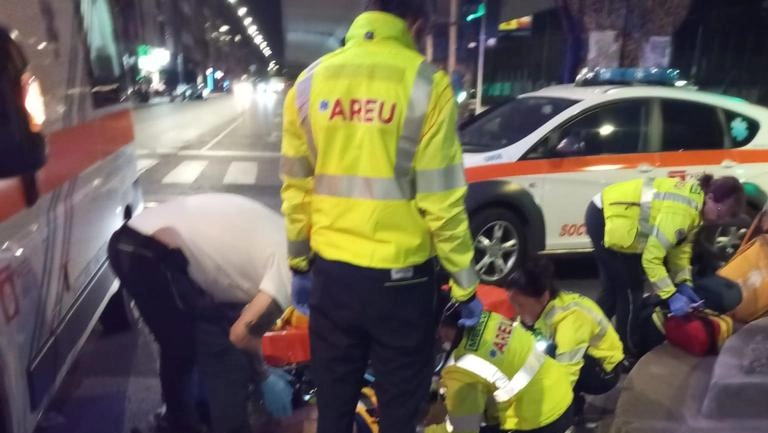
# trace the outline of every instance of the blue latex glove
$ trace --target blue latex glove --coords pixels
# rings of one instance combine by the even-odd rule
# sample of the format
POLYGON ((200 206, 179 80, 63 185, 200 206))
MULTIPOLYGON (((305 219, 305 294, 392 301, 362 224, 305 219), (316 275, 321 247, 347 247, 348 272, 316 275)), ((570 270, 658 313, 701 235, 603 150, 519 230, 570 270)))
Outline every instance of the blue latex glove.
POLYGON ((292 414, 292 403, 293 389, 290 384, 290 376, 280 369, 268 368, 266 377, 261 384, 261 392, 264 405, 268 412, 276 418, 286 418, 292 414))
POLYGON ((683 316, 690 312, 692 308, 692 302, 685 296, 679 293, 676 293, 668 299, 668 301, 671 316, 683 316))
POLYGON ((291 296, 292 302, 296 309, 303 314, 309 316, 309 300, 312 283, 311 273, 308 272, 304 273, 294 273, 293 276, 291 286, 291 296))
POLYGON ((458 305, 459 312, 461 319, 457 322, 458 326, 466 328, 474 326, 479 322, 481 314, 483 310, 483 305, 477 298, 473 298, 471 301, 462 303, 458 305))
POLYGON ((693 291, 693 287, 689 284, 683 283, 677 286, 677 291, 680 295, 684 296, 694 304, 702 302, 701 298, 693 291))

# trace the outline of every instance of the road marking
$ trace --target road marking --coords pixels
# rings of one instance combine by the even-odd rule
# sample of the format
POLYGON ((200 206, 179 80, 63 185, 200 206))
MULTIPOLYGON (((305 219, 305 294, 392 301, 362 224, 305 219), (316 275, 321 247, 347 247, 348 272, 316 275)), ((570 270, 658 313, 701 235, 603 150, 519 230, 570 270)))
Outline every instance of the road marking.
POLYGON ((236 161, 231 163, 224 177, 223 184, 248 185, 255 184, 258 172, 258 163, 254 161, 236 161))
POLYGON ((194 182, 208 164, 208 161, 204 160, 199 160, 197 161, 185 161, 180 164, 164 177, 162 181, 163 184, 173 183, 184 184, 189 184, 194 182))
POLYGON ((137 160, 137 171, 140 176, 143 173, 148 170, 159 162, 159 160, 154 158, 141 158, 137 160))
POLYGON ((200 150, 206 151, 216 144, 219 141, 228 133, 243 121, 243 117, 240 117, 231 125, 213 139, 205 146, 200 150))
POLYGON ((200 150, 181 150, 176 155, 183 156, 217 157, 256 157, 277 158, 281 157, 279 152, 251 151, 223 150, 210 150, 206 151, 200 150))

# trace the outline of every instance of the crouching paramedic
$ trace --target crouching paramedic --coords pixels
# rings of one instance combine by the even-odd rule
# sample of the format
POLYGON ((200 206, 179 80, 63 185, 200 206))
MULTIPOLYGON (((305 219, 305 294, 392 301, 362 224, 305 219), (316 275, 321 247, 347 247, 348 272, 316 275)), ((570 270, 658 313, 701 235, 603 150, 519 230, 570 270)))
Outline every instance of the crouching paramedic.
POLYGON ((701 301, 692 288, 691 257, 695 235, 702 222, 722 224, 739 215, 743 210, 745 202, 743 187, 737 178, 728 176, 715 179, 710 175, 704 175, 696 181, 681 181, 673 178, 637 179, 618 183, 607 187, 589 203, 585 218, 588 234, 593 244, 603 286, 597 302, 609 318, 616 314, 617 329, 629 357, 637 357, 639 350, 636 346, 637 321, 643 294, 643 284, 646 277, 657 296, 668 303, 670 311, 675 315, 684 315, 701 301))
POLYGON ((506 283, 510 298, 523 324, 534 333, 540 346, 546 347, 548 352, 567 369, 576 397, 575 412, 579 420, 583 414, 584 400, 582 394, 600 395, 609 391, 617 385, 620 376, 619 367, 624 357, 623 346, 615 329, 598 305, 590 299, 576 293, 558 290, 554 283, 554 268, 548 260, 540 258, 532 258, 518 271, 513 274, 506 283))
POLYGON ((441 388, 444 392, 447 415, 445 423, 427 427, 426 433, 474 433, 479 431, 482 423, 490 425, 497 423, 501 432, 564 433, 572 424, 572 409, 573 393, 567 369, 536 348, 536 338, 521 325, 495 313, 483 312, 479 324, 465 330, 457 326, 459 316, 452 310, 454 304, 449 304, 440 325, 439 334, 444 343, 449 343, 454 348, 441 375, 441 388))
POLYGON ((199 370, 208 403, 214 433, 249 432, 247 410, 250 384, 261 378, 263 396, 268 409, 279 415, 290 413, 290 387, 274 375, 265 375, 249 352, 258 353, 259 338, 279 317, 283 307, 289 304, 290 272, 287 263, 282 219, 279 214, 252 200, 234 194, 200 194, 177 199, 143 211, 116 231, 109 242, 108 257, 124 289, 134 299, 140 313, 159 346, 161 388, 166 409, 162 424, 171 432, 186 433, 200 430, 201 423, 192 401, 194 371, 199 370), (244 350, 236 348, 230 340, 244 350))

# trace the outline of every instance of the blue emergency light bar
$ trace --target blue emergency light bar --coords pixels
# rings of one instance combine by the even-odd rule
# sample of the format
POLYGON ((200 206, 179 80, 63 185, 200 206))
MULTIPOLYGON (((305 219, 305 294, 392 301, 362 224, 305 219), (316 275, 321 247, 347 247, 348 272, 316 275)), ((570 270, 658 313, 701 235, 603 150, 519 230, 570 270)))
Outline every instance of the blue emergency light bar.
POLYGON ((595 68, 591 69, 585 69, 576 77, 575 85, 580 86, 609 85, 636 84, 648 84, 668 86, 680 86, 685 84, 686 82, 680 78, 680 71, 677 69, 655 68, 595 68))

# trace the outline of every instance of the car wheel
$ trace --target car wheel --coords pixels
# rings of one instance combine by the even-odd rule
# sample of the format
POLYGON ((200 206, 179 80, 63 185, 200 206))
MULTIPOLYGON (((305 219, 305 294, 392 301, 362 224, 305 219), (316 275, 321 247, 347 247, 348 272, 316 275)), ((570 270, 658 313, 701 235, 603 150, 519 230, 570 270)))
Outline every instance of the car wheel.
POLYGON ((698 238, 696 242, 697 250, 695 255, 701 265, 703 273, 715 271, 729 261, 738 250, 751 224, 758 212, 756 209, 748 208, 745 214, 730 224, 724 225, 711 225, 702 227, 698 238))
POLYGON ((494 207, 481 210, 471 217, 470 225, 474 240, 475 254, 475 268, 482 282, 496 284, 505 280, 524 260, 526 242, 523 227, 514 213, 506 209, 494 207))

